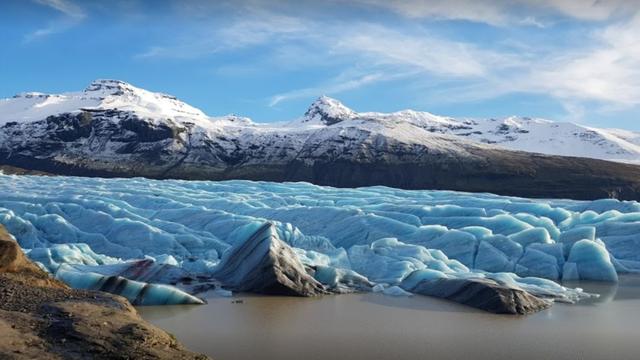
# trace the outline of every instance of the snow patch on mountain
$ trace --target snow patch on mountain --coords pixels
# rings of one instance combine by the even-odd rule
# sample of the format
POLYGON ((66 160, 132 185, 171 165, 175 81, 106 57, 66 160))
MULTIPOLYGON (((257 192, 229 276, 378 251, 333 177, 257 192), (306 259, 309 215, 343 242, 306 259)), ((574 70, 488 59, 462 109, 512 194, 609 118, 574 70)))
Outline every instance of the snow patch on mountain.
POLYGON ((303 123, 314 125, 332 125, 354 117, 358 114, 347 107, 337 100, 326 96, 322 96, 315 101, 314 101, 305 113, 301 121, 303 123))
POLYGON ((42 120, 52 115, 67 113, 78 113, 84 110, 105 110, 109 109, 133 113, 140 118, 158 120, 171 119, 180 123, 191 122, 203 127, 212 127, 212 120, 200 110, 185 103, 170 95, 148 91, 119 80, 100 79, 92 82, 87 88, 80 92, 72 92, 60 94, 27 93, 19 94, 9 99, 0 99, 0 126, 10 122, 32 122, 42 120))
MULTIPOLYGON (((626 130, 614 129, 602 129, 566 122, 556 122, 543 119, 516 117, 482 119, 446 117, 412 110, 406 110, 390 113, 368 112, 356 112, 335 99, 323 95, 314 101, 302 117, 292 122, 263 124, 254 123, 251 119, 234 115, 212 117, 170 95, 148 91, 119 80, 100 79, 93 81, 84 91, 59 94, 47 94, 32 92, 19 94, 9 99, 0 99, 0 127, 10 123, 29 123, 43 120, 50 116, 68 113, 78 114, 84 111, 112 110, 114 124, 123 119, 143 119, 154 126, 166 125, 171 128, 191 128, 195 138, 190 140, 203 142, 213 138, 233 138, 237 142, 232 144, 220 143, 223 148, 263 141, 267 144, 287 137, 293 154, 298 153, 304 145, 314 140, 318 144, 329 139, 347 139, 356 132, 358 137, 366 136, 374 139, 376 134, 407 143, 424 142, 434 146, 457 147, 446 142, 454 141, 458 144, 473 143, 502 148, 555 155, 585 157, 640 164, 640 133, 626 130)), ((48 131, 43 128, 36 131, 48 131)))
POLYGON ((491 118, 487 119, 455 118, 435 115, 428 112, 405 110, 391 113, 369 112, 357 113, 336 100, 324 96, 315 101, 304 116, 302 123, 321 124, 328 126, 341 123, 346 120, 354 123, 359 120, 366 123, 383 122, 389 125, 409 124, 435 134, 452 135, 458 138, 514 150, 555 155, 584 157, 631 163, 640 163, 640 133, 622 129, 603 129, 567 122, 557 122, 544 119, 513 116, 501 119, 491 118))

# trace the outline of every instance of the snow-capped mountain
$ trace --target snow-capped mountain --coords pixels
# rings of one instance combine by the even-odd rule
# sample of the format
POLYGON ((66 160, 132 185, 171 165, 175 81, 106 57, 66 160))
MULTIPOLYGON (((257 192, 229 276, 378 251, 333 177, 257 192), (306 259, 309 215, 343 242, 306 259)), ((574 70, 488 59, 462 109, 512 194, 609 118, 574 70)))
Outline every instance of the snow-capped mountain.
POLYGON ((305 113, 300 122, 307 124, 323 125, 327 126, 332 125, 345 120, 349 120, 358 116, 358 114, 337 100, 326 96, 322 96, 313 103, 305 113))
POLYGON ((563 155, 573 155, 633 162, 640 158, 640 135, 632 132, 594 129, 571 124, 524 118, 510 118, 499 120, 456 119, 408 110, 388 114, 355 112, 336 100, 324 96, 315 101, 300 119, 287 123, 262 124, 234 115, 211 117, 172 96, 147 91, 118 80, 95 80, 84 91, 53 95, 34 93, 21 94, 9 99, 0 100, 0 164, 64 174, 112 176, 144 176, 157 178, 222 179, 232 178, 285 181, 304 181, 337 186, 386 185, 405 188, 437 188, 538 196, 564 196, 586 198, 615 196, 635 198, 640 185, 640 167, 581 158, 545 156, 509 150, 505 148, 563 155), (560 182, 569 182, 571 186, 558 186, 560 182))
POLYGON ((490 144, 494 144, 511 149, 555 155, 585 157, 631 163, 640 163, 640 133, 616 129, 600 129, 567 122, 556 122, 548 120, 517 117, 510 117, 502 119, 468 120, 452 120, 460 125, 433 130, 466 137, 475 141, 490 144))
POLYGON ((516 117, 481 119, 444 117, 425 112, 407 110, 391 113, 366 112, 357 113, 336 100, 322 95, 307 111, 301 121, 303 123, 329 125, 348 120, 358 120, 381 121, 396 123, 406 122, 433 133, 453 135, 469 140, 487 144, 492 144, 514 150, 556 155, 584 157, 630 163, 640 163, 640 132, 617 129, 602 129, 566 122, 557 122, 543 119, 524 117, 516 117))
POLYGON ((139 117, 156 120, 171 119, 178 122, 187 121, 195 123, 201 126, 205 126, 210 122, 209 117, 200 110, 189 105, 169 95, 147 91, 121 81, 100 79, 92 82, 84 91, 59 94, 46 94, 34 92, 18 94, 12 98, 0 100, 0 126, 10 121, 19 122, 31 122, 45 119, 47 116, 65 113, 77 113, 84 110, 93 111, 108 109, 134 113, 139 117))

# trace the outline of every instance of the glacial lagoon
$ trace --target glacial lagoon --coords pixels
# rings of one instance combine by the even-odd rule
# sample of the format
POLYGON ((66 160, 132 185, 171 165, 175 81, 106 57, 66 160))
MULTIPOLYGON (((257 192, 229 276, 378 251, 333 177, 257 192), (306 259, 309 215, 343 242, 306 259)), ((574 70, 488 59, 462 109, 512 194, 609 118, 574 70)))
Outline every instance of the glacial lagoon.
POLYGON ((579 282, 566 285, 583 287, 588 292, 601 294, 599 298, 587 299, 573 305, 557 303, 550 309, 526 317, 491 314, 453 303, 423 296, 397 297, 368 293, 311 298, 271 297, 243 295, 231 297, 209 297, 207 306, 163 306, 139 307, 138 311, 147 320, 169 331, 193 351, 205 353, 218 360, 235 359, 308 359, 354 360, 359 359, 490 359, 503 358, 526 359, 637 359, 640 339, 636 330, 640 319, 640 275, 621 276, 619 283, 579 282))
MULTIPOLYGON (((125 289, 146 286, 137 282, 171 284, 183 277, 208 281, 232 250, 240 246, 267 222, 271 223, 270 237, 293 249, 292 258, 315 272, 314 276, 327 287, 346 288, 358 277, 389 290, 414 274, 434 274, 447 279, 489 278, 512 287, 578 304, 556 303, 552 308, 526 317, 493 315, 449 302, 421 296, 395 297, 373 293, 327 296, 312 299, 249 296, 209 297, 207 305, 139 308, 144 317, 173 333, 191 349, 213 355, 214 359, 336 359, 381 358, 396 359, 498 357, 570 359, 636 358, 640 280, 633 273, 640 271, 640 203, 607 199, 587 201, 531 199, 442 191, 409 191, 380 187, 340 189, 301 183, 277 183, 242 181, 201 182, 0 175, 0 221, 16 238, 29 257, 63 281, 80 288, 100 284, 104 277, 119 276, 133 281, 125 289), (558 279, 580 279, 584 282, 557 286, 558 279), (585 297, 575 287, 601 295, 598 299, 585 297), (607 283, 585 283, 595 279, 612 280, 607 283)), ((172 298, 178 289, 170 289, 156 298, 172 298)), ((259 262, 248 261, 248 268, 260 270, 259 262)))

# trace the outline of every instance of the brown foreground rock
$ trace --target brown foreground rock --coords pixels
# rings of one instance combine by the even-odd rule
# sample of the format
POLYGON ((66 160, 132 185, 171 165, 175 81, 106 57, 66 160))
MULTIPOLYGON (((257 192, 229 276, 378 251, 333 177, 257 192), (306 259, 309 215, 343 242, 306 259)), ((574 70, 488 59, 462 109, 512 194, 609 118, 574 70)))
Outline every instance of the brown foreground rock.
POLYGON ((26 258, 17 244, 0 224, 0 359, 208 359, 204 356, 186 351, 173 336, 143 320, 129 302, 122 297, 100 292, 74 290, 49 276, 26 258))

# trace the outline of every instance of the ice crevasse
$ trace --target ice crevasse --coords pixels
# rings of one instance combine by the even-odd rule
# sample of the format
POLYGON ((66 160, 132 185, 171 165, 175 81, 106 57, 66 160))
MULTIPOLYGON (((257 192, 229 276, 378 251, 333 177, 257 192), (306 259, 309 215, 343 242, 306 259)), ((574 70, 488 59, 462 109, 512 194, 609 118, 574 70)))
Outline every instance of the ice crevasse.
MULTIPOLYGON (((335 287, 345 279, 375 285, 382 291, 402 293, 398 287, 409 275, 488 278, 541 292, 561 294, 569 301, 577 296, 551 280, 587 280, 616 281, 619 273, 640 271, 640 203, 606 199, 594 201, 540 200, 447 191, 411 191, 380 187, 341 189, 301 183, 279 183, 240 181, 207 182, 197 181, 20 176, 0 175, 0 221, 16 238, 31 258, 64 280, 72 272, 109 276, 122 274, 122 266, 146 259, 146 274, 154 273, 153 282, 176 283, 182 277, 205 277, 214 273, 224 253, 241 244, 266 222, 273 223, 279 238, 291 247, 304 265, 315 269, 316 280, 335 287)), ((145 280, 137 273, 127 273, 129 281, 145 280)))

